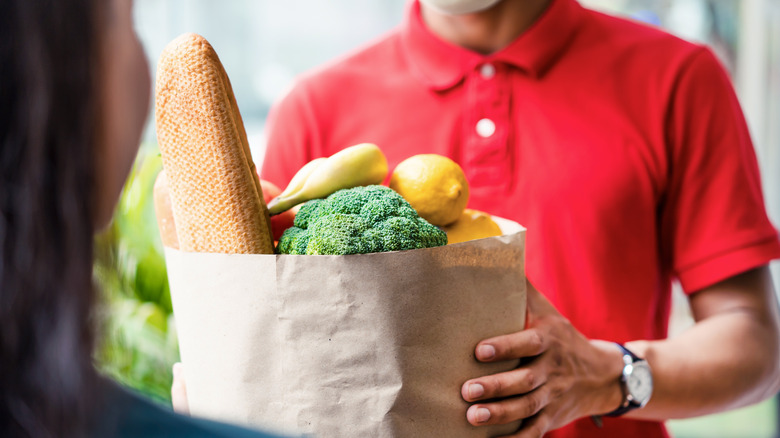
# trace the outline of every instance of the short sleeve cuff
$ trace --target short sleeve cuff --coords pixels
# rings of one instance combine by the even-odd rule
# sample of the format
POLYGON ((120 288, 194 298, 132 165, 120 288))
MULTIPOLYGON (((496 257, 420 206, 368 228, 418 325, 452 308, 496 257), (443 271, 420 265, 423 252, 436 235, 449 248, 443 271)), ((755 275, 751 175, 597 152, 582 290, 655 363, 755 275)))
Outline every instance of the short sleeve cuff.
POLYGON ((678 272, 678 277, 684 291, 688 294, 693 293, 748 270, 767 264, 772 260, 780 258, 780 242, 776 234, 770 237, 760 240, 754 243, 733 249, 727 252, 721 253, 690 266, 678 272))

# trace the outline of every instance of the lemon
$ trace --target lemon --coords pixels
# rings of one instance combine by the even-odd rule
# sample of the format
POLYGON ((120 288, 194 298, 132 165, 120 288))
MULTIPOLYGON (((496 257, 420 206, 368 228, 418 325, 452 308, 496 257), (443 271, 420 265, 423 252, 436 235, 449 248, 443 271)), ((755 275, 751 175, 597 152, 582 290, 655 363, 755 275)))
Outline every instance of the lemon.
POLYGON ((434 225, 441 226, 446 226, 458 220, 466 206, 469 196, 469 186, 461 167, 451 159, 437 154, 419 154, 411 157, 398 164, 391 176, 389 186, 396 191, 408 201, 421 217, 434 225))
POLYGON ((443 228, 447 234, 448 240, 448 244, 456 243, 483 238, 502 235, 503 234, 499 226, 494 222, 489 214, 480 211, 469 209, 465 209, 459 219, 451 225, 443 228))

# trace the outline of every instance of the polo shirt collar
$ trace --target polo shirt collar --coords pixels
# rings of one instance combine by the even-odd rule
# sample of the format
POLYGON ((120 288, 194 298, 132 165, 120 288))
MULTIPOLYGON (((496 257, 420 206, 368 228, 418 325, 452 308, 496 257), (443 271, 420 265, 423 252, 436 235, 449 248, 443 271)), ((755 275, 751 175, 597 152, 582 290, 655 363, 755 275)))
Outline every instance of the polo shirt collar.
POLYGON ((574 0, 554 0, 532 26, 506 47, 497 52, 487 55, 483 55, 448 42, 433 34, 424 24, 418 0, 413 0, 408 8, 406 19, 401 30, 402 45, 407 54, 413 71, 426 85, 436 90, 442 91, 459 84, 466 74, 482 63, 492 61, 501 61, 517 67, 533 77, 541 77, 564 50, 575 34, 584 17, 583 8, 574 0))

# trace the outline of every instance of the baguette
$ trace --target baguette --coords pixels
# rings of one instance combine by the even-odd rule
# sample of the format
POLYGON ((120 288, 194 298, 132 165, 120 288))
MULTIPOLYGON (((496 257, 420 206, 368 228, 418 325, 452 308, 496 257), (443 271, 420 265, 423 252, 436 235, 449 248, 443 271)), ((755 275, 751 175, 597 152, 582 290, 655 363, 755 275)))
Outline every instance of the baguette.
POLYGON ((170 42, 163 51, 158 64, 156 84, 156 103, 157 135, 164 168, 167 176, 176 233, 180 249, 184 251, 238 254, 273 254, 273 243, 268 210, 263 199, 261 186, 252 160, 244 127, 229 79, 214 49, 203 37, 195 34, 185 34, 170 42))

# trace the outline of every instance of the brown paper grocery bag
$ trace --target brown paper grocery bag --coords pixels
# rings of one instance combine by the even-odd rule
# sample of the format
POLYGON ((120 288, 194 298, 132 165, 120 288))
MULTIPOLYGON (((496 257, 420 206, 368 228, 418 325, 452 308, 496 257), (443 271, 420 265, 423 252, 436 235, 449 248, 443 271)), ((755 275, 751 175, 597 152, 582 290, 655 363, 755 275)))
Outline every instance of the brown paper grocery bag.
POLYGON ((168 271, 191 412, 196 415, 283 432, 338 438, 395 437, 490 437, 513 432, 519 425, 472 427, 465 419, 468 404, 461 398, 460 387, 467 379, 512 369, 518 362, 480 364, 473 356, 475 345, 483 339, 524 329, 526 296, 524 270, 525 229, 515 223, 497 219, 506 235, 429 249, 345 256, 243 255, 188 253, 166 248, 168 271))

